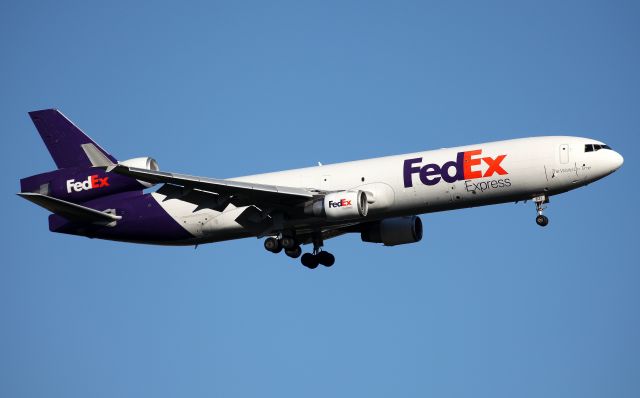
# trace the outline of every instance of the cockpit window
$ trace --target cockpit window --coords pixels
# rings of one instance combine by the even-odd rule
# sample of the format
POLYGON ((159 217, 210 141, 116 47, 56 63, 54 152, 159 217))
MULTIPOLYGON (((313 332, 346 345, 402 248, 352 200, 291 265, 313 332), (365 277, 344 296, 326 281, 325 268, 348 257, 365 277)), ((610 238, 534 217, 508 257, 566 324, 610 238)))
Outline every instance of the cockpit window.
POLYGON ((611 150, 612 148, 607 145, 601 144, 586 144, 585 147, 585 152, 590 152, 597 151, 601 149, 607 149, 611 150))

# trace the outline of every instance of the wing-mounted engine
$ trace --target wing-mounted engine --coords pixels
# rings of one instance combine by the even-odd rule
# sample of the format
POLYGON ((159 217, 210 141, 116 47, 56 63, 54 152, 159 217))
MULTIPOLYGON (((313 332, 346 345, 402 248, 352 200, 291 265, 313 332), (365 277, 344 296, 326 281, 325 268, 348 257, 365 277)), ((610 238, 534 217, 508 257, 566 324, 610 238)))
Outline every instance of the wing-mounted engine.
POLYGON ((361 232, 361 238, 363 242, 382 243, 386 246, 392 246, 417 242, 421 240, 423 235, 423 228, 421 219, 417 216, 402 217, 389 218, 379 221, 363 225, 361 232))
MULTIPOLYGON (((129 167, 154 171, 159 171, 159 167, 158 163, 154 158, 148 157, 139 157, 137 158, 129 159, 118 163, 129 167)), ((150 188, 156 184, 140 180, 136 180, 145 187, 150 188)))
POLYGON ((323 196, 310 202, 305 205, 305 214, 310 216, 321 217, 331 220, 346 220, 362 218, 367 216, 369 205, 367 198, 367 194, 363 191, 342 191, 330 193, 323 196))

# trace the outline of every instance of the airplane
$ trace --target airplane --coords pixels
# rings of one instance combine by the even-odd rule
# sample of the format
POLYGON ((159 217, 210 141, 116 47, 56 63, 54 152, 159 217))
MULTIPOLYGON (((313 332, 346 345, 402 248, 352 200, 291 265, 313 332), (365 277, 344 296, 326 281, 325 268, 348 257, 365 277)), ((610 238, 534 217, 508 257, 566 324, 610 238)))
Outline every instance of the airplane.
POLYGON ((250 237, 264 238, 264 248, 271 253, 283 252, 290 258, 301 258, 302 265, 311 269, 335 264, 335 256, 323 249, 325 240, 349 233, 359 233, 362 241, 392 246, 419 242, 423 235, 423 223, 417 215, 480 206, 532 200, 535 205, 537 225, 546 226, 550 220, 543 213, 550 197, 587 185, 612 173, 623 165, 623 157, 604 143, 593 139, 568 136, 547 136, 515 139, 332 164, 226 179, 203 177, 160 171, 157 161, 149 156, 120 161, 105 150, 55 108, 28 112, 58 169, 20 179, 21 191, 18 195, 52 212, 49 218, 49 231, 117 241, 161 245, 196 245, 250 237), (311 245, 311 252, 302 254, 302 245, 311 245), (148 190, 158 184, 156 191, 148 190))

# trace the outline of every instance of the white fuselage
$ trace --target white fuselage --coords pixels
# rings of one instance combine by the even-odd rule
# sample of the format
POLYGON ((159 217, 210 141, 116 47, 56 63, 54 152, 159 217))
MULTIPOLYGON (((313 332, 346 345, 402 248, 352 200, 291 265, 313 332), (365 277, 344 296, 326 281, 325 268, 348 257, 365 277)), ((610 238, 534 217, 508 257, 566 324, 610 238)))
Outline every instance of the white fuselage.
MULTIPOLYGON (((603 144, 597 140, 566 136, 550 136, 517 139, 420 152, 290 170, 235 178, 230 180, 312 189, 326 192, 354 190, 366 191, 371 200, 367 217, 356 222, 454 209, 529 199, 541 195, 556 195, 585 185, 611 173, 621 166, 623 159, 617 152, 609 149, 585 152, 585 144, 603 144)), ((155 192, 153 196, 168 213, 197 239, 203 242, 219 241, 254 235, 235 221, 244 208, 237 208, 230 204, 222 213, 205 208, 195 211, 197 206, 177 199, 164 200, 164 195, 155 192)), ((333 224, 321 219, 291 220, 289 227, 320 227, 333 224)))

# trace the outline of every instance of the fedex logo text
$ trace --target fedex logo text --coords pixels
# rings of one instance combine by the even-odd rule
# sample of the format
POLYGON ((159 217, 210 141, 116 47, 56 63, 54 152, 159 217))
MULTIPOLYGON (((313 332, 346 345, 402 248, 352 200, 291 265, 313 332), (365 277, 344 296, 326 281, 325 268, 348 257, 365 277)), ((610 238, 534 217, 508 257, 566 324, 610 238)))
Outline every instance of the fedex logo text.
POLYGON ((328 205, 330 208, 334 208, 341 207, 351 206, 351 200, 341 199, 340 201, 336 202, 330 200, 328 203, 328 205))
POLYGON ((109 177, 100 178, 98 175, 90 175, 86 180, 77 182, 73 179, 71 179, 66 181, 67 192, 70 193, 73 191, 78 192, 95 188, 99 188, 109 186, 108 179, 109 177))
POLYGON ((414 164, 423 162, 421 157, 404 160, 403 172, 404 182, 404 187, 408 188, 413 186, 413 182, 412 178, 413 174, 419 174, 420 181, 425 185, 432 186, 443 180, 448 183, 452 183, 456 181, 480 178, 489 177, 495 174, 502 175, 508 174, 500 164, 507 155, 500 155, 494 158, 490 157, 479 157, 482 153, 482 149, 461 152, 458 152, 455 161, 449 161, 440 166, 434 163, 428 164, 421 167, 414 164), (488 166, 484 174, 478 167, 484 163, 488 166))

